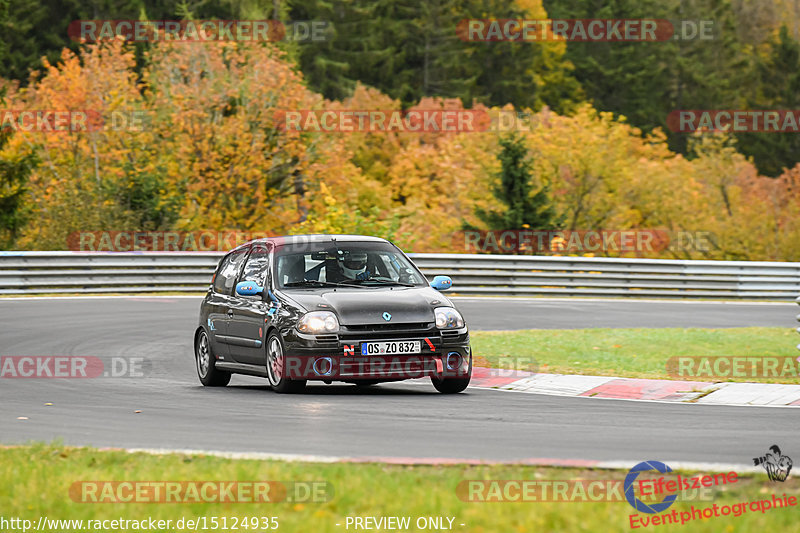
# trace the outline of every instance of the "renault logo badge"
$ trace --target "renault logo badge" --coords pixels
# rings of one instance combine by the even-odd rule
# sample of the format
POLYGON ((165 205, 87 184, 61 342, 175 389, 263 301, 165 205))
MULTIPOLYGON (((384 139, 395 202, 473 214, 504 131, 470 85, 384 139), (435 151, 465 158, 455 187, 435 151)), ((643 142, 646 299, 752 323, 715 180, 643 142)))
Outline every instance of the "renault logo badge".
POLYGON ((392 315, 387 312, 384 312, 382 316, 385 321, 390 321, 392 315))

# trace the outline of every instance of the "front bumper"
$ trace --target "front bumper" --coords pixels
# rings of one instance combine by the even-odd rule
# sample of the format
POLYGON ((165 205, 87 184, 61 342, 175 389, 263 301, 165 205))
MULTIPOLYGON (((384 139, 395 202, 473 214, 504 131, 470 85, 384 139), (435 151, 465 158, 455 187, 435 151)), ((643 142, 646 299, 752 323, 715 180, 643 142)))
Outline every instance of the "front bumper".
POLYGON ((443 333, 433 327, 427 328, 380 330, 361 329, 356 331, 344 327, 337 335, 305 335, 294 330, 284 333, 285 347, 285 376, 291 379, 353 381, 392 381, 434 376, 440 379, 468 377, 471 373, 471 353, 467 328, 443 333), (361 356, 361 342, 387 342, 391 341, 420 341, 421 353, 414 354, 361 356))

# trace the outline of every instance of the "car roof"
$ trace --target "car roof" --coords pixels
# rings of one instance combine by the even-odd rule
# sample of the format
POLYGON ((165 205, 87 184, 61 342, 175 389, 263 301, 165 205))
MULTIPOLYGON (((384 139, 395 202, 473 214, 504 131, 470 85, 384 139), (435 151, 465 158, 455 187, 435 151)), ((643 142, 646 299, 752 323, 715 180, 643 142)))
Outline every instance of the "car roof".
POLYGON ((389 243, 386 239, 372 236, 348 234, 303 234, 299 235, 279 236, 252 240, 237 247, 234 249, 241 249, 256 243, 260 243, 277 245, 318 243, 329 242, 334 239, 338 242, 374 242, 389 243))

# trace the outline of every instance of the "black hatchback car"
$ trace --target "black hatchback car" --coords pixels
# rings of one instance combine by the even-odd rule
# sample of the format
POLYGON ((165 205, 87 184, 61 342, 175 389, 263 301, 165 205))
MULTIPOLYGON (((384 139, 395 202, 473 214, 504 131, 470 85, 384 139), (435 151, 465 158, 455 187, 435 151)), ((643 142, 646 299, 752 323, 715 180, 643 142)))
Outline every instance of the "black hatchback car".
POLYGON ((226 386, 234 373, 266 377, 276 392, 299 392, 309 380, 348 382, 363 385, 429 376, 435 388, 442 393, 458 393, 467 387, 473 370, 468 328, 453 304, 438 291, 449 289, 452 281, 446 276, 436 276, 431 283, 399 248, 382 238, 349 235, 306 235, 255 240, 236 248, 221 259, 201 306, 199 325, 193 338, 197 371, 203 386, 226 386))

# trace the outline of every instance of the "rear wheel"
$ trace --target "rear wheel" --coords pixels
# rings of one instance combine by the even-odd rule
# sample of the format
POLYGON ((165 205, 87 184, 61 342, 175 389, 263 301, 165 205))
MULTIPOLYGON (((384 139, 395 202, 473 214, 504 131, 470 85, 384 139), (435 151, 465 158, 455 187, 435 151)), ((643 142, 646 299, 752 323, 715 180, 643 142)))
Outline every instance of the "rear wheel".
POLYGON ((267 353, 266 362, 268 378, 271 387, 278 393, 294 393, 301 392, 304 388, 306 384, 306 380, 294 380, 286 378, 286 362, 282 340, 280 336, 277 332, 272 332, 269 336, 267 342, 267 353))
POLYGON ((230 382, 231 374, 217 369, 215 365, 215 360, 211 352, 210 343, 207 333, 202 329, 195 339, 195 353, 197 373, 201 383, 205 386, 211 386, 218 387, 225 386, 230 382))

